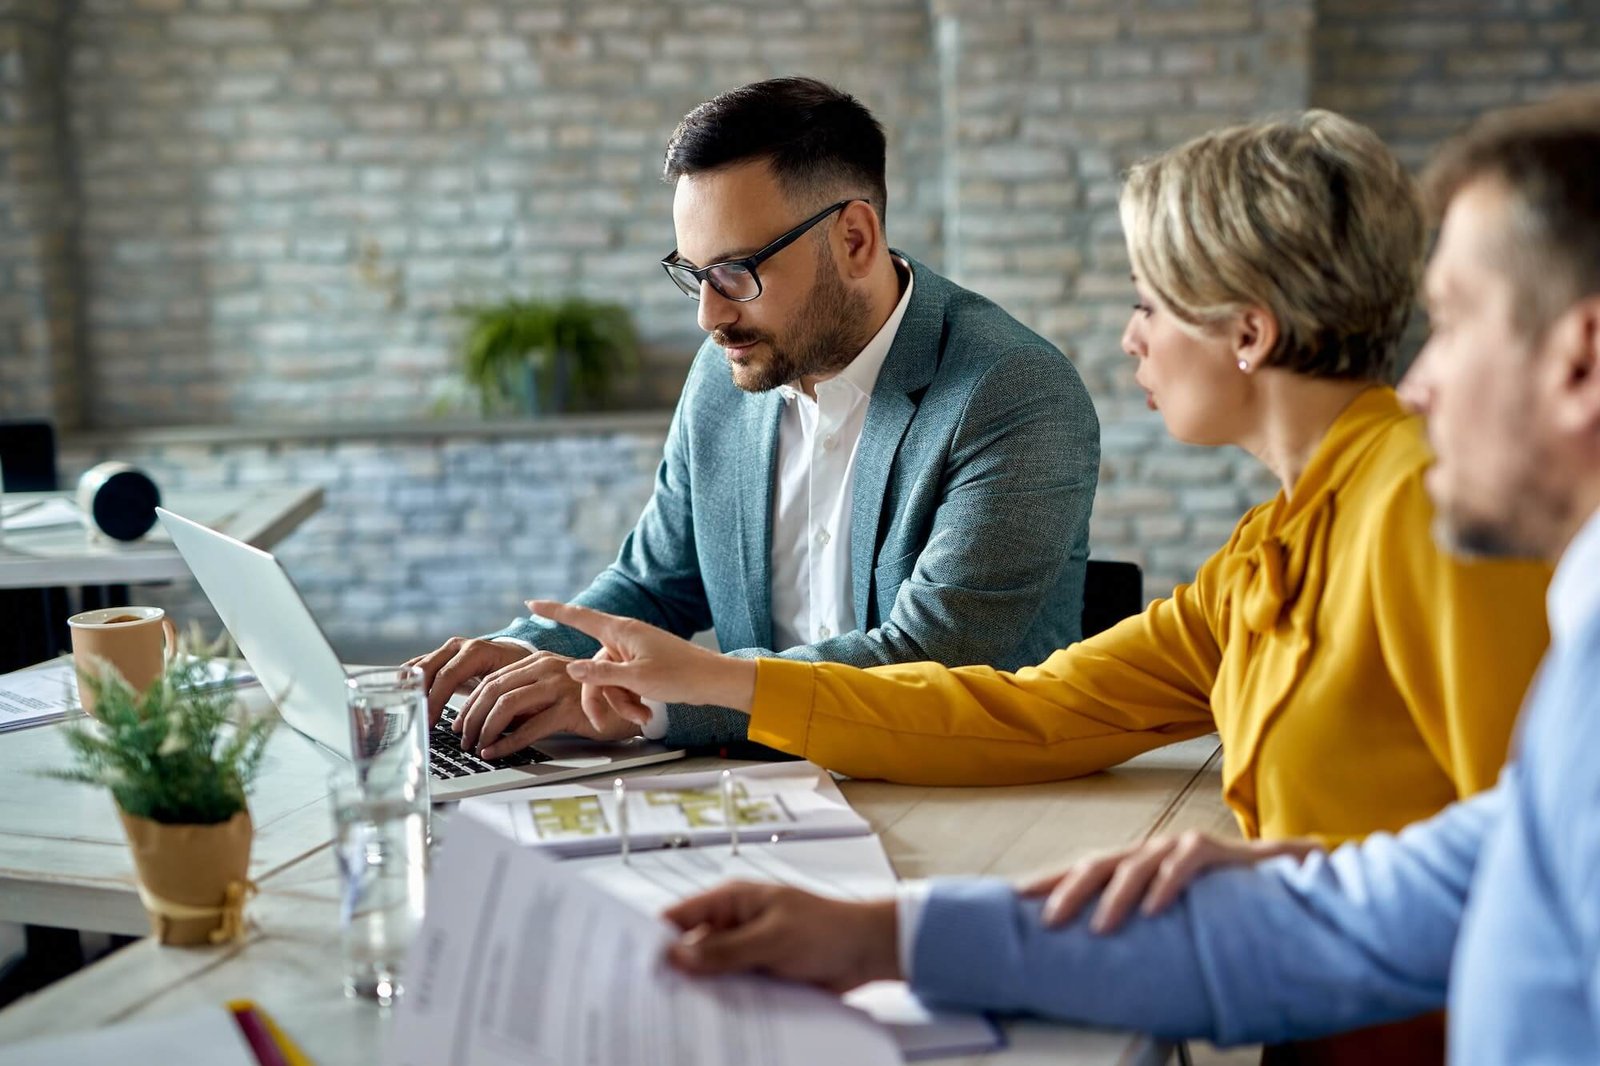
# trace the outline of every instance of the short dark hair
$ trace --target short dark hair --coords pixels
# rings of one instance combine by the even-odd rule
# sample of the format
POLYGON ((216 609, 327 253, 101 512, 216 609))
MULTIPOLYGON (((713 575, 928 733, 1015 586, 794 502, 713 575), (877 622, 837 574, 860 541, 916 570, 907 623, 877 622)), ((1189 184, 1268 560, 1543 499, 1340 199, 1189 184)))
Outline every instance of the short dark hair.
POLYGON ((666 148, 663 179, 673 184, 681 177, 764 159, 786 193, 804 202, 852 194, 871 203, 882 223, 886 216, 886 143, 883 129, 867 108, 849 94, 813 78, 793 76, 765 80, 728 91, 695 107, 681 120, 666 148))
POLYGON ((1491 112, 1443 147, 1424 175, 1430 210, 1439 217, 1462 188, 1481 179, 1501 181, 1512 197, 1514 231, 1507 234, 1509 254, 1500 259, 1519 287, 1524 325, 1538 332, 1578 300, 1600 292, 1600 178, 1595 169, 1600 156, 1600 90, 1587 89, 1559 95, 1539 103, 1491 112))

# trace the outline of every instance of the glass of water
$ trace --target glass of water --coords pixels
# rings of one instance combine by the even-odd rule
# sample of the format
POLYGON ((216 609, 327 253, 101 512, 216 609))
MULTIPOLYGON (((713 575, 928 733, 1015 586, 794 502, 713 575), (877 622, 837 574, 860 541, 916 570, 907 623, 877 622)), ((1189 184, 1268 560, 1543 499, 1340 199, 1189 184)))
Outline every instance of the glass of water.
POLYGON ((427 696, 422 669, 415 666, 369 668, 351 673, 346 681, 346 700, 352 740, 352 758, 360 777, 376 780, 417 779, 425 800, 429 798, 427 696))
POLYGON ((429 804, 415 777, 365 777, 355 766, 337 769, 329 781, 335 831, 334 852, 339 871, 340 929, 346 995, 376 1000, 382 1006, 392 1005, 402 992, 401 969, 407 951, 422 922, 425 902, 426 850, 424 820, 429 804))

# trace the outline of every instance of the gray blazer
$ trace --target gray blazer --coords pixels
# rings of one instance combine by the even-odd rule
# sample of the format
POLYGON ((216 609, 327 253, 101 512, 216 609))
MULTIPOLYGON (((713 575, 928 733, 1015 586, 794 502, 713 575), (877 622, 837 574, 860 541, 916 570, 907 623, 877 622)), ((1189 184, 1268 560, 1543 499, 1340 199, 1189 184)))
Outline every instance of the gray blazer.
MULTIPOLYGON (((912 262, 915 282, 910 302, 874 389, 859 444, 852 498, 852 582, 857 630, 790 650, 771 651, 770 529, 782 398, 775 391, 753 395, 734 387, 722 349, 708 339, 693 363, 669 431, 652 498, 613 563, 573 602, 650 623, 684 637, 711 627, 728 654, 869 665, 930 660, 950 665, 985 664, 1008 670, 1035 663, 1079 638, 1089 520, 1099 463, 1099 425, 1091 402, 1073 366, 1061 352, 989 301, 912 262)), ((747 718, 724 708, 670 707, 667 741, 679 745, 721 744, 745 738, 747 718)), ((499 633, 569 656, 591 656, 598 644, 578 632, 530 617, 499 633)))

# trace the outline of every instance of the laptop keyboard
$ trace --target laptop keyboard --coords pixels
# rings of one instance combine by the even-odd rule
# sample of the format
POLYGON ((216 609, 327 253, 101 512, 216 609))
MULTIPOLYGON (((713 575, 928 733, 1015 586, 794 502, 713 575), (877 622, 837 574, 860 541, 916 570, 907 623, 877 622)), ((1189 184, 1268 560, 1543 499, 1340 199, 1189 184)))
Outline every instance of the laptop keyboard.
POLYGON ((432 730, 429 740, 430 776, 441 779, 456 778, 506 768, 524 766, 549 760, 550 756, 534 748, 525 748, 511 755, 491 760, 485 760, 461 747, 460 737, 450 729, 457 713, 454 708, 447 708, 432 730))

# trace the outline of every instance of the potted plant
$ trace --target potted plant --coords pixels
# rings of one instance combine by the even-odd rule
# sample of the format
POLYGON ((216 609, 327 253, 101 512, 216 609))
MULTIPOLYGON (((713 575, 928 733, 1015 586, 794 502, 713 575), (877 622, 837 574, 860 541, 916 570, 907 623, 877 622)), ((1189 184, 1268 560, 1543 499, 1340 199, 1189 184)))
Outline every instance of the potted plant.
POLYGON ((201 655, 177 655, 147 690, 136 691, 113 669, 80 673, 80 683, 93 691, 99 723, 68 726, 65 734, 75 765, 45 774, 60 779, 103 786, 111 791, 134 857, 141 898, 159 943, 185 945, 224 942, 242 933, 243 904, 253 888, 247 875, 253 830, 245 796, 256 775, 275 719, 263 714, 234 716, 235 696, 231 682, 214 683, 209 670, 215 646, 201 655))
POLYGON ((513 409, 530 415, 597 406, 605 399, 617 375, 635 367, 637 356, 637 338, 630 315, 619 305, 574 297, 556 301, 509 298, 498 303, 471 305, 457 310, 469 322, 462 349, 466 379, 477 388, 485 415, 513 409))

